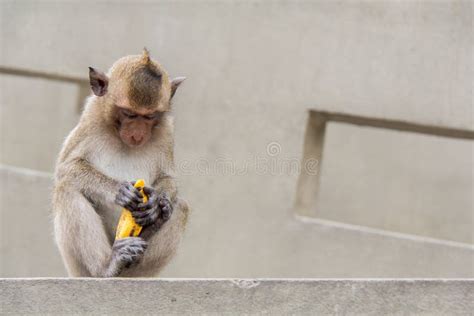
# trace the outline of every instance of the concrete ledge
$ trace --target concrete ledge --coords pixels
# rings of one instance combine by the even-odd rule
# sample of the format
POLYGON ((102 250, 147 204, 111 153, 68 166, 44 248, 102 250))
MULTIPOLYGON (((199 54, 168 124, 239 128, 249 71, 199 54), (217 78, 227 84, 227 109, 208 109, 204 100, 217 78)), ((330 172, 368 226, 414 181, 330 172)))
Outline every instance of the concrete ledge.
POLYGON ((427 314, 470 314, 474 308, 474 279, 287 279, 247 279, 243 280, 223 279, 70 279, 48 279, 34 278, 32 279, 0 279, 0 302, 3 314, 27 314, 31 313, 46 314, 129 314, 195 314, 199 313, 264 314, 360 314, 422 313, 427 314))

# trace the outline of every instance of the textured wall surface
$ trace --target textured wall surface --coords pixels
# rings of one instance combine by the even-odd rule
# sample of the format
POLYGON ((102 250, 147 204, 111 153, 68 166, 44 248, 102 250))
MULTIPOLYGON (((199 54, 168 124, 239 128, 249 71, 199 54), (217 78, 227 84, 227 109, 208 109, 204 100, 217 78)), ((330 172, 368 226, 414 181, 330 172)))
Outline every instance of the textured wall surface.
POLYGON ((198 280, 174 279, 154 280, 126 279, 113 280, 95 279, 20 279, 18 280, 0 280, 0 303, 3 313, 26 314, 83 314, 94 315, 134 313, 143 314, 237 314, 302 315, 329 314, 333 315, 360 314, 369 315, 410 314, 468 315, 474 308, 474 280, 313 280, 309 279, 291 280, 264 280, 260 279, 234 280, 198 280))
POLYGON ((0 206, 2 211, 1 218, 0 247, 1 252, 0 265, 0 275, 6 277, 55 276, 66 276, 62 261, 54 243, 52 229, 52 215, 50 209, 50 193, 52 185, 52 179, 50 175, 36 171, 11 169, 0 165, 0 206))
MULTIPOLYGON (((188 230, 177 256, 161 275, 167 277, 473 277, 474 251, 467 247, 452 246, 448 244, 438 244, 423 240, 400 239, 383 233, 371 233, 312 223, 305 223, 289 215, 285 217, 274 218, 270 224, 262 220, 243 228, 242 237, 234 227, 227 232, 213 232, 216 226, 213 222, 195 228, 196 220, 188 230), (209 241, 203 243, 202 238, 209 241)), ((3 166, 0 170, 0 206, 2 210, 0 242, 0 276, 8 277, 66 276, 59 254, 54 244, 51 224, 50 199, 51 178, 47 174, 3 166), (19 199, 20 194, 28 199, 19 199)))
MULTIPOLYGON (((341 2, 197 1, 126 3, 117 4, 76 1, 65 2, 1 1, 1 65, 86 77, 88 65, 104 70, 121 56, 138 53, 144 45, 175 76, 188 76, 173 102, 176 119, 176 150, 180 191, 194 208, 181 249, 164 276, 189 277, 474 277, 473 222, 473 143, 335 124, 328 126, 321 185, 320 216, 326 219, 439 239, 438 241, 351 229, 295 220, 293 206, 298 172, 270 168, 274 159, 278 166, 300 160, 308 108, 316 108, 462 128, 472 127, 472 1, 353 1, 341 2), (272 141, 279 148, 276 156, 268 155, 272 141), (437 221, 422 221, 433 212, 437 221), (267 159, 263 166, 255 163, 258 158, 267 159)), ((1 160, 1 164, 50 172, 62 141, 77 120, 78 88, 72 85, 1 75, 1 160)), ((2 276, 62 276, 56 255, 47 271, 38 269, 30 255, 45 249, 45 261, 55 253, 51 238, 51 228, 35 225, 32 219, 48 225, 49 208, 45 192, 23 177, 20 170, 18 176, 2 176, 2 256, 2 276), (6 179, 30 194, 31 203, 19 201, 6 179), (24 253, 10 249, 20 243, 24 253), (22 231, 20 242, 12 230, 22 231), (47 238, 36 238, 39 229, 47 238), (21 257, 30 259, 15 265, 21 257)))

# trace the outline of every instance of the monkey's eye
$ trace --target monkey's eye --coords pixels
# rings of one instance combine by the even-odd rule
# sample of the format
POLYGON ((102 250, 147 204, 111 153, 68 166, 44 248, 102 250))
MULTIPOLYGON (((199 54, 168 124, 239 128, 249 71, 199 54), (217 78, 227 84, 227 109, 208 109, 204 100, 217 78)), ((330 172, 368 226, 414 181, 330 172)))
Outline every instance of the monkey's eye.
POLYGON ((156 119, 159 115, 160 113, 158 112, 153 113, 148 115, 146 115, 143 117, 147 120, 151 120, 156 119))
POLYGON ((135 117, 136 119, 138 115, 132 112, 126 110, 122 110, 122 114, 128 118, 134 119, 135 117))

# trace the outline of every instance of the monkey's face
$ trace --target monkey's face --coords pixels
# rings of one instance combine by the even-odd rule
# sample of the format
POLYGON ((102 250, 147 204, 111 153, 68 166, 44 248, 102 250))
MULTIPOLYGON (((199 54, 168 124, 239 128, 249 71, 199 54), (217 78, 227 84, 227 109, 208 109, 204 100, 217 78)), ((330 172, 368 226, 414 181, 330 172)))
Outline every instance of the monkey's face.
POLYGON ((132 148, 140 147, 147 143, 152 137, 154 127, 158 124, 163 112, 143 109, 141 110, 134 110, 117 106, 116 109, 116 126, 118 134, 123 143, 132 148))
POLYGON ((89 66, 90 85, 94 94, 102 99, 100 103, 104 110, 104 120, 115 125, 118 135, 123 142, 130 147, 139 147, 149 142, 153 135, 153 129, 158 124, 162 114, 170 110, 170 102, 175 93, 178 86, 184 81, 185 77, 180 77, 170 80, 166 71, 155 61, 151 59, 146 49, 141 56, 127 56, 120 59, 113 65, 108 74, 103 73, 89 66))

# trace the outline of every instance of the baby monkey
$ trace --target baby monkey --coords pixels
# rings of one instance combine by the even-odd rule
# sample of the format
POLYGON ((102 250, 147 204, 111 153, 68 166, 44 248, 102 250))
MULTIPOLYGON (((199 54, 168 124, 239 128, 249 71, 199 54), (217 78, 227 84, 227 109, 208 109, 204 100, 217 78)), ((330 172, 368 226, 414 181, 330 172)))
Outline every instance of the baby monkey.
POLYGON ((177 196, 177 189, 173 175, 174 165, 174 142, 173 119, 170 112, 171 101, 178 87, 185 78, 181 77, 170 80, 167 73, 156 61, 152 60, 146 48, 142 55, 126 56, 116 61, 107 74, 90 67, 89 71, 90 83, 93 94, 88 99, 78 124, 66 139, 57 161, 52 202, 53 206, 55 238, 69 275, 87 277, 154 276, 158 274, 175 253, 187 220, 188 204, 177 196), (123 207, 129 209, 137 223, 143 227, 140 236, 115 240, 115 231, 123 207), (144 204, 140 193, 133 185, 133 179, 144 179, 146 184, 144 191, 150 199, 144 204))

